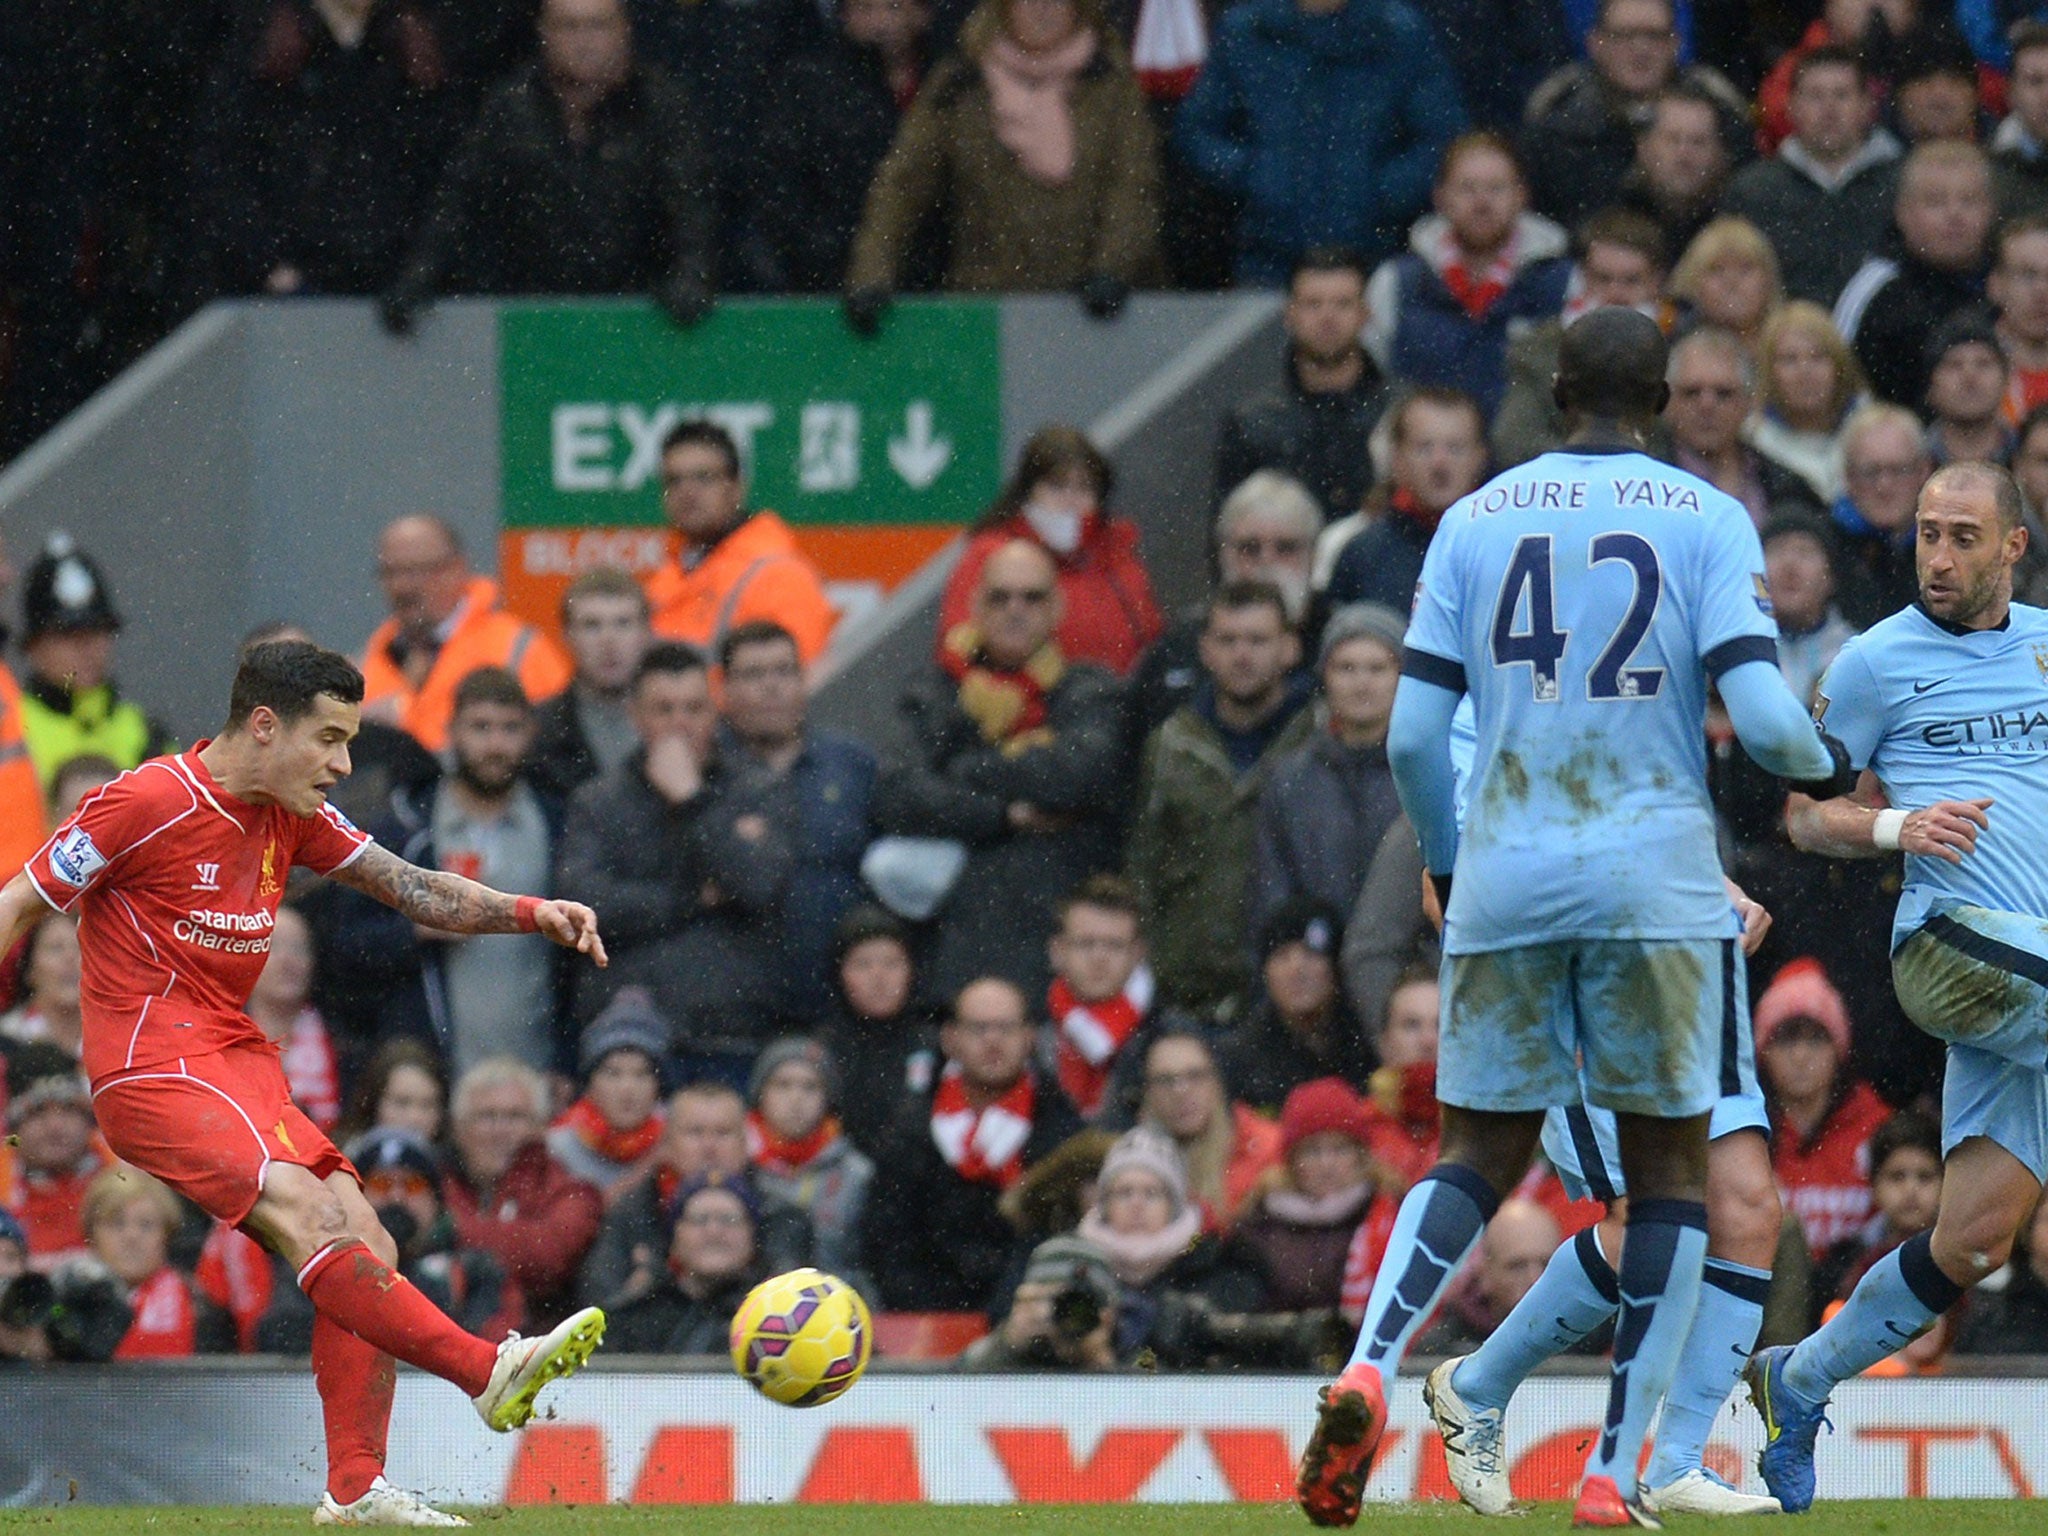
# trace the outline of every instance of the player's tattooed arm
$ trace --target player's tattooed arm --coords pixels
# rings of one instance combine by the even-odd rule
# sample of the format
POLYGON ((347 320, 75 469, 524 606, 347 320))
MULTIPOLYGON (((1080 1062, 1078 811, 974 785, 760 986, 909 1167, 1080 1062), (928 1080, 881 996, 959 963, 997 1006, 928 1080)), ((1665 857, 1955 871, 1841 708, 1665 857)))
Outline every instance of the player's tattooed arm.
MULTIPOLYGON (((457 935, 503 934, 523 931, 520 903, 531 900, 500 892, 457 874, 420 868, 372 842, 357 859, 331 877, 393 908, 421 927, 457 935)), ((530 907, 530 926, 554 942, 590 955, 601 966, 608 960, 597 930, 596 914, 589 908, 573 901, 537 901, 530 907)))
POLYGON ((1941 803, 1908 812, 1890 809, 1875 775, 1865 770, 1854 793, 1821 801, 1793 793, 1787 804, 1787 831, 1795 846, 1805 851, 1841 859, 1877 857, 1898 850, 1958 863, 1973 851, 1978 835, 1988 827, 1991 799, 1941 803))

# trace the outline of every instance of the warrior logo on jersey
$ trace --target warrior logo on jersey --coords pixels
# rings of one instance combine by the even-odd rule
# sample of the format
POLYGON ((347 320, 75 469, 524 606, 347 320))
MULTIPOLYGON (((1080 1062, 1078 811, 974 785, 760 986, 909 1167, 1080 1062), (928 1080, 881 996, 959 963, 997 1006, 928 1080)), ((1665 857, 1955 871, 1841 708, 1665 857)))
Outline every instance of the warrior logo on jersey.
POLYGON ((276 843, 274 839, 266 845, 262 859, 257 893, 260 898, 278 894, 282 887, 276 869, 276 843))
POLYGON ((50 868, 61 879, 74 888, 83 889, 96 873, 105 867, 107 861, 84 828, 75 827, 52 847, 49 859, 50 868))

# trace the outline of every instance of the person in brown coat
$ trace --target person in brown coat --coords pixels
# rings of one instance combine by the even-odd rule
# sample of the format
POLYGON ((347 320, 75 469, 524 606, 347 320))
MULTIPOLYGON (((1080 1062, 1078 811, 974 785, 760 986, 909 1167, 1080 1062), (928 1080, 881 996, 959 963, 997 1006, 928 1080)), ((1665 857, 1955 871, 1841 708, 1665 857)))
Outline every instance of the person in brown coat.
POLYGON ((944 285, 952 291, 1077 290, 1091 313, 1107 319, 1119 310, 1132 287, 1159 278, 1160 172, 1156 132, 1122 46, 1102 19, 1096 0, 985 0, 962 29, 959 49, 933 69, 872 183, 847 276, 847 316, 856 331, 872 334, 899 280, 906 254, 924 218, 942 206, 947 212, 951 258, 944 285))

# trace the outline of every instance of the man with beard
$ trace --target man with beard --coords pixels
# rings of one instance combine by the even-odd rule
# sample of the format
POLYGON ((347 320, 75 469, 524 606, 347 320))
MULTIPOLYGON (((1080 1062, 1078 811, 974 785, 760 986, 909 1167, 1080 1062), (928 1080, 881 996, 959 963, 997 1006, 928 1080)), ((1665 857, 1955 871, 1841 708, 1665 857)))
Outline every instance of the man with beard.
MULTIPOLYGON (((501 667, 472 671, 456 688, 449 731, 450 771, 437 783, 394 796, 391 817, 372 834, 413 862, 523 890, 548 890, 559 823, 559 807, 534 788, 522 770, 534 735, 534 715, 516 676, 501 667)), ((415 928, 387 908, 351 894, 345 923, 349 953, 365 953, 403 946, 419 955, 417 1019, 429 1023, 456 1076, 489 1056, 510 1055, 540 1070, 557 1064, 555 971, 551 955, 507 942, 509 936, 464 937, 415 928)))

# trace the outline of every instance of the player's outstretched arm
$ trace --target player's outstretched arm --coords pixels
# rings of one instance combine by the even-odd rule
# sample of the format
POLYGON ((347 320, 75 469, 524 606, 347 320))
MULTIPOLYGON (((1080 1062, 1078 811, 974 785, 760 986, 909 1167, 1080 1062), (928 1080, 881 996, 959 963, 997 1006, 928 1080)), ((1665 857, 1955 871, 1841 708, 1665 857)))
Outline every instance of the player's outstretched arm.
POLYGON ((1787 828, 1794 845, 1807 852, 1843 859, 1875 857, 1897 850, 1959 863, 1974 850, 1976 838, 1988 825, 1992 799, 1942 803, 1909 812, 1888 809, 1876 777, 1865 770, 1854 793, 1821 801, 1794 792, 1787 805, 1787 828))
POLYGON ((1389 763, 1404 810, 1417 833, 1427 872, 1440 883, 1452 873, 1458 848, 1457 791, 1450 744, 1452 722, 1461 694, 1413 676, 1403 676, 1398 684, 1387 740, 1389 763))
POLYGON ((422 869, 372 842, 357 859, 331 876, 335 880, 389 905, 418 925, 448 933, 468 935, 537 931, 559 945, 589 955, 601 967, 608 963, 593 909, 575 902, 512 896, 450 872, 422 869))
POLYGON ((1786 682, 1774 661, 1754 660, 1730 668, 1715 680, 1742 748, 1767 772, 1802 785, 1819 785, 1837 775, 1838 765, 1834 752, 1786 682))
POLYGON ((50 908, 37 892, 25 873, 19 873, 0 890, 0 957, 11 952, 16 942, 50 908))

